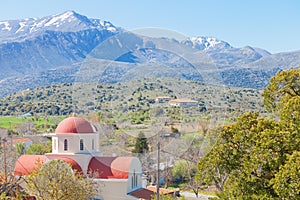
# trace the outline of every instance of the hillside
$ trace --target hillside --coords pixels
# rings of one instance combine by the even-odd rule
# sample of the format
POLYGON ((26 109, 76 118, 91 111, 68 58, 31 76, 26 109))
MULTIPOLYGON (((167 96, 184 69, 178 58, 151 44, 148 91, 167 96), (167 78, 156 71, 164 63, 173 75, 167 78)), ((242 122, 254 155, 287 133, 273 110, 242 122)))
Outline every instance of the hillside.
POLYGON ((0 115, 12 115, 19 116, 28 113, 35 115, 68 115, 74 112, 78 114, 87 114, 92 112, 115 113, 126 116, 126 113, 148 110, 156 106, 161 107, 166 107, 166 104, 158 104, 154 102, 157 96, 169 96, 174 99, 178 98, 191 99, 199 101, 199 109, 205 106, 208 113, 214 112, 228 114, 256 110, 263 112, 261 95, 261 91, 253 89, 230 88, 226 86, 203 84, 197 82, 180 79, 164 79, 149 79, 135 80, 127 83, 105 84, 97 83, 93 84, 87 83, 75 83, 57 84, 32 90, 26 90, 6 96, 0 99, 0 115))

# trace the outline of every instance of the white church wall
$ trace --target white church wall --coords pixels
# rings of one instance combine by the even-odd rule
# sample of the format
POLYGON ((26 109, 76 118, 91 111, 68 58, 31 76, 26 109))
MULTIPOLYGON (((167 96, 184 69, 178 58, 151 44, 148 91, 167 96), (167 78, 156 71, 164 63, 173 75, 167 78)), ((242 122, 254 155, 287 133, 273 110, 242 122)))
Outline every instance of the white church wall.
POLYGON ((142 168, 141 163, 138 158, 134 157, 131 161, 128 177, 127 192, 127 193, 136 189, 142 187, 142 168))
POLYGON ((99 190, 97 194, 97 198, 99 198, 102 200, 134 200, 138 199, 132 196, 128 195, 127 194, 126 188, 127 182, 127 180, 125 179, 97 179, 94 181, 98 184, 96 184, 99 188, 99 190))

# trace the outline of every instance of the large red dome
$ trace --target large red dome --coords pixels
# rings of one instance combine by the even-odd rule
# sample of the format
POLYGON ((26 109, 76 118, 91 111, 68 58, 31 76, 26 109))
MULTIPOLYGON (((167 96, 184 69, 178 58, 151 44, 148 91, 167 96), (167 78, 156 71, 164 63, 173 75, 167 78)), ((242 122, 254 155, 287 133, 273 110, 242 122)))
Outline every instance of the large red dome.
POLYGON ((89 133, 93 133, 95 132, 92 125, 86 120, 82 118, 78 117, 69 117, 60 122, 57 127, 55 131, 56 134, 74 134, 89 133))

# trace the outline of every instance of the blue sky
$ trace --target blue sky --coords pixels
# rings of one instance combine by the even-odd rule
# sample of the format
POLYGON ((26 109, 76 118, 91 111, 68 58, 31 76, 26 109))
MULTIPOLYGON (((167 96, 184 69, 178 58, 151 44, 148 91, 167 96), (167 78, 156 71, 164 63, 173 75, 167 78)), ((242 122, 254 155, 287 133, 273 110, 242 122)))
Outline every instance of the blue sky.
POLYGON ((61 13, 68 10, 73 10, 81 14, 91 18, 97 18, 109 21, 116 25, 129 30, 153 27, 175 31, 186 36, 212 36, 225 41, 236 47, 242 47, 248 45, 265 49, 273 53, 300 50, 300 0, 177 0, 105 0, 3 0, 0 7, 0 21, 11 19, 18 19, 32 17, 39 17, 61 13))

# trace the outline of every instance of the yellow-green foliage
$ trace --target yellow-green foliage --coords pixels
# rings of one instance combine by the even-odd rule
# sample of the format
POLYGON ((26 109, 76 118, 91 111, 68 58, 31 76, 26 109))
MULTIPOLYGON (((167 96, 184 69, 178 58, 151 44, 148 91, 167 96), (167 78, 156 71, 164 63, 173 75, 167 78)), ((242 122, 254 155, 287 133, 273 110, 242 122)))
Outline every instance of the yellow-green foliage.
POLYGON ((89 199, 95 196, 95 190, 91 179, 85 178, 80 174, 73 171, 70 165, 61 160, 53 160, 44 164, 38 169, 37 169, 31 174, 26 178, 27 186, 26 185, 27 192, 31 195, 35 196, 39 200, 64 200, 85 199, 89 199))
POLYGON ((198 168, 199 172, 198 177, 204 184, 214 184, 221 192, 219 195, 220 199, 299 199, 299 188, 300 178, 299 174, 300 130, 299 126, 300 100, 300 69, 292 69, 288 71, 278 72, 276 76, 272 78, 270 83, 264 91, 265 104, 268 110, 279 116, 277 120, 260 117, 258 113, 246 113, 240 116, 235 123, 224 126, 219 130, 218 139, 214 147, 208 155, 199 161, 198 168))
POLYGON ((288 159, 286 163, 282 166, 281 166, 279 171, 272 180, 271 184, 273 184, 273 187, 280 199, 293 200, 300 199, 300 153, 299 151, 295 151, 292 155, 288 156, 288 159))

